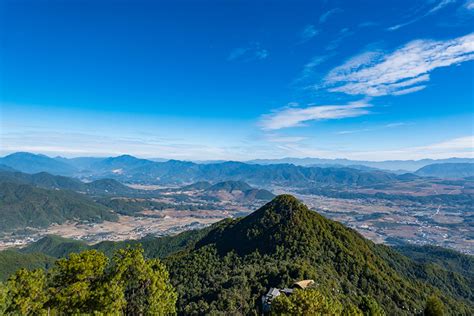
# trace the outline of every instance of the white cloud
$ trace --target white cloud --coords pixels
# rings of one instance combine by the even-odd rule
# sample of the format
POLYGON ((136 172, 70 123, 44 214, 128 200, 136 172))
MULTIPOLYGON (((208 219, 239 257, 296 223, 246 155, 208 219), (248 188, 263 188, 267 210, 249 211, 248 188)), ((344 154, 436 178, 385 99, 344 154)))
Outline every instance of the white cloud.
POLYGON ((266 139, 270 142, 277 143, 297 143, 307 139, 306 137, 298 136, 285 136, 273 134, 268 134, 270 135, 266 135, 266 139))
POLYGON ((303 30, 300 35, 303 43, 311 39, 317 35, 318 35, 319 31, 319 30, 316 29, 314 25, 307 25, 303 30))
POLYGON ((337 135, 341 135, 352 134, 356 133, 372 131, 374 129, 370 129, 366 128, 366 129, 349 130, 347 130, 336 132, 337 135))
POLYGON ((469 136, 461 137, 442 142, 439 143, 435 143, 427 146, 417 147, 421 150, 470 150, 474 150, 474 136, 470 135, 472 136, 469 136))
POLYGON ((394 123, 390 123, 385 125, 384 127, 388 128, 392 128, 402 126, 408 125, 407 123, 403 122, 398 122, 394 123))
POLYGON ((395 123, 391 123, 381 126, 376 126, 369 128, 360 129, 350 130, 345 130, 336 132, 335 134, 339 135, 343 135, 350 134, 366 132, 370 132, 382 129, 390 128, 394 128, 407 125, 409 124, 402 122, 397 122, 395 123))
POLYGON ((343 11, 342 9, 338 8, 334 8, 324 13, 320 16, 319 21, 321 24, 326 22, 330 17, 337 13, 339 13, 343 11))
POLYGON ((379 161, 388 160, 397 160, 420 159, 430 158, 435 159, 444 159, 454 157, 474 158, 474 136, 465 136, 423 146, 398 148, 383 150, 364 150, 358 147, 358 150, 342 149, 330 149, 316 148, 301 145, 297 143, 291 144, 286 144, 280 148, 286 152, 286 156, 297 157, 309 157, 328 158, 332 159, 337 158, 343 158, 359 160, 379 161))
POLYGON ((405 160, 408 159, 422 159, 426 158, 441 159, 456 157, 474 158, 474 136, 466 136, 452 139, 437 143, 430 144, 422 146, 410 147, 397 149, 368 152, 355 152, 348 155, 355 159, 363 159, 367 158, 371 159, 376 158, 376 160, 399 159, 405 160))
POLYGON ((265 130, 276 130, 291 127, 300 126, 305 122, 319 120, 323 120, 338 119, 361 116, 369 113, 368 108, 372 106, 364 100, 360 101, 352 102, 346 105, 331 105, 311 106, 304 108, 285 107, 285 108, 263 116, 259 125, 265 130))
POLYGON ((464 6, 465 6, 466 9, 470 10, 474 10, 474 0, 467 0, 464 6))
POLYGON ((238 60, 246 62, 256 60, 262 60, 267 58, 269 54, 267 50, 261 47, 260 43, 256 42, 258 43, 253 43, 246 47, 236 48, 232 50, 227 58, 227 61, 236 61, 238 60))
POLYGON ((430 15, 435 13, 450 4, 456 2, 456 0, 441 0, 433 7, 425 13, 410 20, 406 22, 395 25, 388 28, 387 29, 387 30, 392 31, 394 31, 411 24, 416 22, 430 15))
POLYGON ((422 89, 426 86, 419 84, 428 82, 430 78, 428 73, 437 68, 450 66, 474 59, 474 32, 465 36, 445 41, 419 40, 413 41, 389 54, 384 54, 380 52, 366 52, 351 59, 344 64, 333 69, 324 79, 325 86, 332 92, 341 92, 353 95, 362 95, 375 96, 408 94, 422 89))
POLYGON ((430 10, 428 11, 427 15, 432 14, 442 9, 448 5, 452 3, 456 2, 456 0, 441 0, 437 5, 430 10))
POLYGON ((342 42, 343 44, 343 40, 348 37, 354 34, 354 31, 352 31, 348 28, 344 28, 340 30, 338 36, 328 43, 325 48, 328 51, 333 50, 339 47, 342 42))
POLYGON ((303 69, 300 75, 295 81, 300 81, 312 76, 315 72, 315 69, 320 65, 324 63, 329 59, 335 55, 333 54, 329 54, 327 55, 322 55, 314 56, 308 63, 304 65, 303 69))

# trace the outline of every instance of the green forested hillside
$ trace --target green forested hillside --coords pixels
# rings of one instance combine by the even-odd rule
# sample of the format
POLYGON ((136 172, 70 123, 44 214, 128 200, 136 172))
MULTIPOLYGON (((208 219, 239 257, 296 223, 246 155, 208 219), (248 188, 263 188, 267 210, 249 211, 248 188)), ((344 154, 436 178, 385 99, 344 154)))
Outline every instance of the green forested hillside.
POLYGON ((62 223, 68 220, 78 220, 97 221, 108 220, 112 221, 117 220, 117 215, 111 212, 108 208, 93 201, 85 196, 71 191, 61 190, 50 190, 36 187, 29 185, 4 182, 0 184, 0 219, 0 230, 7 230, 22 227, 45 227, 53 223, 62 223))
POLYGON ((38 252, 30 253, 26 254, 13 250, 8 249, 0 252, 0 282, 5 280, 11 275, 16 272, 20 268, 33 269, 40 268, 44 268, 46 269, 52 266, 56 258, 55 258, 44 253, 38 252))
POLYGON ((420 246, 408 245, 396 247, 396 250, 410 258, 421 264, 435 264, 449 271, 453 271, 474 278, 474 257, 472 256, 463 254, 453 250, 430 245, 420 246))
POLYGON ((48 189, 54 189, 67 190, 85 193, 92 195, 133 195, 143 193, 139 190, 136 190, 120 183, 118 181, 111 179, 102 179, 86 183, 76 179, 68 177, 55 175, 46 172, 42 172, 34 174, 29 174, 20 172, 4 171, 0 171, 0 183, 6 182, 11 183, 32 185, 38 187, 48 189))
MULTIPOLYGON (((39 252, 52 257, 61 257, 72 251, 96 249, 110 256, 115 251, 128 245, 142 244, 145 256, 151 258, 160 257, 169 269, 171 282, 178 292, 177 310, 179 314, 258 314, 261 296, 271 287, 288 287, 296 280, 313 279, 316 283, 310 292, 297 294, 303 300, 318 298, 337 315, 343 312, 349 315, 355 315, 369 306, 372 311, 382 309, 387 315, 406 315, 421 314, 427 302, 444 305, 451 315, 470 315, 474 313, 473 277, 470 269, 472 257, 449 251, 416 247, 402 250, 408 257, 389 247, 372 243, 353 230, 309 210, 292 196, 284 195, 278 197, 247 217, 235 220, 228 219, 202 230, 190 231, 174 236, 159 238, 148 237, 138 241, 114 242, 104 242, 91 246, 82 243, 49 236, 19 251, 25 256, 39 252)), ((299 310, 298 301, 290 300, 277 303, 282 312, 299 310)), ((5 252, 0 252, 1 259, 5 252)))

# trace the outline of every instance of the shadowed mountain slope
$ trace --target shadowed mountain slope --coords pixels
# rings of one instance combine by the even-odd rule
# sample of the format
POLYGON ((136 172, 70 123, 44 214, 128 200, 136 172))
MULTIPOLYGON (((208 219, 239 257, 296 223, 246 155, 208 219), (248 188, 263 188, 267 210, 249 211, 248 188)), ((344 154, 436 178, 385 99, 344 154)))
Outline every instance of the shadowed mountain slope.
POLYGON ((94 222, 105 220, 117 220, 117 215, 113 213, 106 207, 95 202, 83 195, 71 191, 63 190, 52 190, 35 187, 31 185, 2 182, 0 188, 0 229, 7 230, 18 228, 33 227, 46 227, 53 223, 63 223, 68 220, 84 220, 94 222))

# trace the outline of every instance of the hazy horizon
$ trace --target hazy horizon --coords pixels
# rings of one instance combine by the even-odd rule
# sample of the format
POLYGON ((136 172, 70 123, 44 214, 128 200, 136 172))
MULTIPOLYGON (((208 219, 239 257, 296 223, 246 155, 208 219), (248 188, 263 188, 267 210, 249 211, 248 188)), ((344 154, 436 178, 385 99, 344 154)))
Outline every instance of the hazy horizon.
POLYGON ((217 162, 224 161, 249 162, 257 161, 302 160, 320 159, 321 160, 335 160, 333 161, 344 160, 358 162, 377 162, 400 161, 411 161, 432 160, 434 161, 456 159, 474 159, 473 157, 455 157, 439 158, 439 159, 427 157, 428 158, 412 159, 393 159, 381 160, 359 159, 351 159, 343 157, 330 158, 314 157, 292 157, 260 158, 242 160, 232 159, 212 159, 208 160, 194 159, 179 159, 156 156, 142 156, 129 153, 121 153, 113 155, 86 155, 88 154, 80 155, 67 155, 63 154, 53 155, 44 153, 19 151, 17 152, 11 152, 0 155, 0 158, 19 153, 24 153, 36 155, 41 155, 52 158, 63 158, 67 159, 82 158, 116 158, 122 156, 132 156, 136 158, 150 160, 160 160, 164 161, 173 160, 178 160, 194 162, 198 163, 203 162, 217 162))

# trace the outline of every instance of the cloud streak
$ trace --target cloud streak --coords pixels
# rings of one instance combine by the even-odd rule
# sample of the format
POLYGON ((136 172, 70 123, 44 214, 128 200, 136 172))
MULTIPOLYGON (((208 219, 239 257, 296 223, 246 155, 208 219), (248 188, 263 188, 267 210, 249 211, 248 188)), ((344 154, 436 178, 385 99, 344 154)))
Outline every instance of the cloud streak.
POLYGON ((464 6, 466 9, 470 10, 474 10, 474 0, 467 0, 464 6))
POLYGON ((275 130, 292 127, 303 126, 304 123, 311 121, 339 119, 362 116, 370 113, 368 109, 372 106, 364 100, 355 102, 352 102, 346 105, 331 105, 311 106, 304 108, 287 107, 269 114, 263 116, 260 122, 260 125, 263 130, 275 130))
POLYGON ((307 25, 302 31, 300 35, 301 39, 301 43, 308 41, 319 34, 319 30, 316 29, 315 26, 310 24, 311 25, 307 25))
POLYGON ((428 11, 422 15, 414 18, 404 23, 401 23, 387 28, 388 31, 395 31, 403 27, 414 23, 430 15, 435 13, 450 4, 456 2, 456 0, 441 0, 440 2, 428 11))
POLYGON ((320 24, 322 24, 328 21, 328 19, 334 15, 343 11, 342 9, 338 8, 334 8, 322 14, 319 19, 320 24))
POLYGON ((234 48, 227 57, 227 61, 242 61, 247 62, 257 60, 262 60, 267 58, 269 54, 267 50, 261 47, 260 43, 253 43, 246 47, 234 48))
POLYGON ((387 95, 401 95, 415 92, 423 89, 430 78, 429 73, 437 68, 446 67, 474 59, 474 32, 465 36, 445 41, 421 40, 413 41, 387 55, 381 52, 369 52, 356 56, 340 66, 333 69, 324 79, 324 86, 332 92, 340 92, 352 95, 380 96, 387 95))

